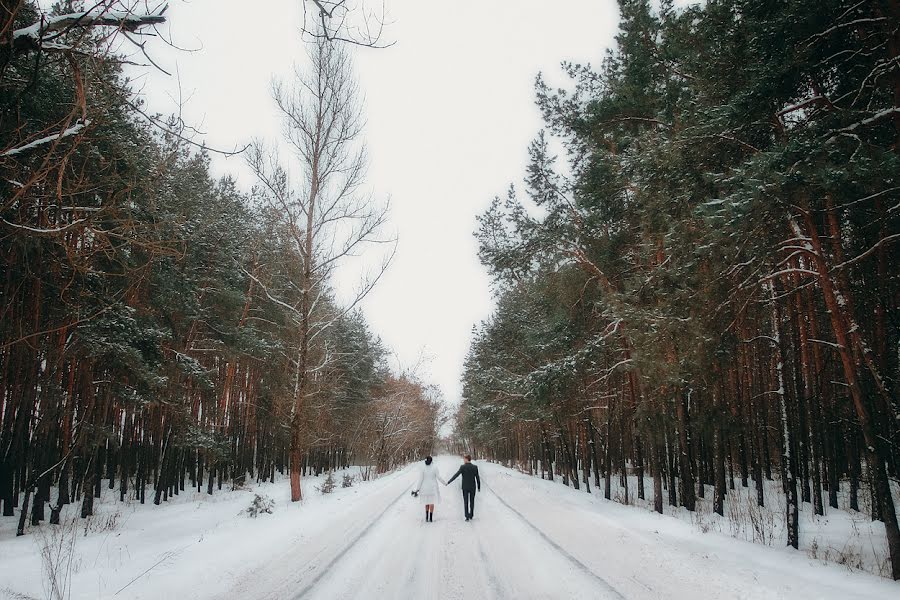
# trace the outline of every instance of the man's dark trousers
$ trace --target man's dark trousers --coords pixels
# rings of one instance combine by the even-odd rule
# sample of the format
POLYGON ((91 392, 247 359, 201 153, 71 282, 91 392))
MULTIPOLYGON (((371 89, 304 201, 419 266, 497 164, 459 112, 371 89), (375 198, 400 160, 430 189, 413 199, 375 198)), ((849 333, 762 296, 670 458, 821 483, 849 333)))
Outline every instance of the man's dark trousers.
POLYGON ((465 518, 470 519, 474 518, 474 512, 475 496, 476 492, 473 488, 472 490, 463 489, 462 491, 464 502, 465 518))

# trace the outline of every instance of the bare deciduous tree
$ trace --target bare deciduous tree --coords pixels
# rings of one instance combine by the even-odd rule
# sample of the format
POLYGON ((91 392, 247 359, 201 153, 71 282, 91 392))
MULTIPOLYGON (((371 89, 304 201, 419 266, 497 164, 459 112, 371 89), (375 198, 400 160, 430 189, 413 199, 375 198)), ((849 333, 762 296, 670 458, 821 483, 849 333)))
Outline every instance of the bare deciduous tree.
POLYGON ((384 383, 383 396, 371 402, 367 407, 364 431, 365 441, 360 446, 368 447, 368 460, 374 463, 378 473, 385 473, 419 453, 433 451, 437 442, 438 431, 447 420, 447 415, 442 409, 442 402, 439 390, 433 386, 427 386, 406 375, 397 378, 391 377, 384 383))
POLYGON ((291 415, 291 451, 290 455, 292 502, 301 498, 299 467, 302 455, 301 412, 307 397, 315 392, 310 385, 310 379, 330 361, 329 352, 323 352, 319 364, 312 364, 311 349, 319 337, 341 317, 357 305, 383 274, 393 253, 389 253, 376 269, 363 278, 350 301, 339 312, 323 310, 333 274, 339 266, 373 244, 393 244, 393 240, 380 237, 387 216, 387 204, 376 202, 363 188, 367 154, 359 141, 363 125, 357 84, 353 76, 351 60, 340 44, 333 43, 324 36, 317 36, 311 46, 308 70, 296 69, 294 80, 288 84, 276 81, 273 85, 273 96, 284 121, 284 138, 295 161, 292 165, 302 172, 298 175, 281 162, 277 151, 256 142, 249 151, 248 162, 260 181, 258 192, 270 209, 274 210, 288 234, 301 265, 287 295, 271 289, 254 274, 247 274, 258 281, 269 300, 284 307, 298 330, 291 415))
POLYGON ((394 43, 384 41, 384 34, 386 11, 383 0, 378 9, 374 8, 365 0, 303 0, 304 14, 302 29, 304 34, 315 39, 319 38, 331 42, 337 41, 370 47, 385 47, 394 43))

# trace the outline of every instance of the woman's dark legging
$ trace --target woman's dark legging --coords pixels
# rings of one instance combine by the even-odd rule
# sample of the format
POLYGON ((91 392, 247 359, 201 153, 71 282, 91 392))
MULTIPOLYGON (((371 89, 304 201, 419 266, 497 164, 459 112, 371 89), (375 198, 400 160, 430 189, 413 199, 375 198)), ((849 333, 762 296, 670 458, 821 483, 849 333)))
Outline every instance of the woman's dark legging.
POLYGON ((462 490, 464 504, 465 518, 470 519, 474 518, 475 490, 466 490, 462 490))

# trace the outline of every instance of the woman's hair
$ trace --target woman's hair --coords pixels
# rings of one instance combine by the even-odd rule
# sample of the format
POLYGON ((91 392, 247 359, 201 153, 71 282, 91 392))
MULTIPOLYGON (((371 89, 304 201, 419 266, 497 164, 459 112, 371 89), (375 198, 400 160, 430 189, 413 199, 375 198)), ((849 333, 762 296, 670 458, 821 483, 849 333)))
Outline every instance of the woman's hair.
POLYGON ((432 463, 432 459, 433 460, 431 456, 427 456, 425 459, 425 463, 426 465, 430 465, 432 463))

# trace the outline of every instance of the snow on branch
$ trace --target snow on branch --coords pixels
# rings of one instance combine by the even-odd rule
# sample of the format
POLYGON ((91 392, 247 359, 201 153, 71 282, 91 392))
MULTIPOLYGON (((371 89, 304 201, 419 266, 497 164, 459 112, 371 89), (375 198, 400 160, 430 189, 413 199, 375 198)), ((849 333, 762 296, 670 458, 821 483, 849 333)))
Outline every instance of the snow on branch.
POLYGON ((812 104, 818 103, 824 101, 828 102, 825 97, 819 94, 817 95, 786 107, 778 112, 777 116, 781 117, 792 112, 802 109, 812 104))
POLYGON ((855 263, 867 257, 877 250, 883 245, 894 241, 895 240, 900 239, 900 234, 892 234, 881 239, 867 250, 854 258, 847 260, 839 264, 832 268, 832 272, 838 270, 855 263))
MULTIPOLYGON (((875 17, 873 18, 860 18, 848 22, 840 23, 829 28, 806 39, 803 43, 803 45, 810 45, 822 38, 826 37, 832 33, 841 29, 853 27, 857 27, 860 25, 887 22, 889 18, 885 17, 875 17)), ((857 5, 856 6, 862 5, 862 2, 857 5)))
MULTIPOLYGON (((844 209, 859 203, 865 202, 900 190, 900 187, 892 187, 887 189, 877 192, 855 200, 844 203, 835 207, 837 209, 844 209)), ((828 209, 820 209, 824 211, 828 209)))
POLYGON ((784 269, 767 275, 759 279, 757 283, 762 283, 782 276, 788 274, 798 274, 818 276, 818 272, 813 270, 795 267, 792 268, 784 269))
POLYGON ((597 384, 602 382, 608 380, 617 369, 622 366, 629 365, 633 363, 633 358, 627 358, 622 360, 621 360, 608 369, 606 369, 605 373, 587 385, 588 388, 592 387, 597 384))
POLYGON ((761 334, 749 339, 742 340, 742 343, 748 344, 754 342, 758 340, 765 340, 771 343, 777 343, 777 341, 774 337, 767 335, 763 335, 761 334))
POLYGON ((67 50, 69 46, 49 43, 60 35, 75 28, 83 28, 103 26, 115 27, 127 31, 133 32, 145 26, 160 24, 166 21, 165 13, 169 5, 164 5, 155 11, 145 14, 138 14, 128 11, 114 11, 105 6, 99 6, 87 11, 75 12, 50 17, 42 16, 41 20, 27 27, 15 30, 12 37, 13 52, 20 53, 39 48, 59 50, 67 50))
POLYGON ((893 107, 881 111, 866 119, 864 119, 846 127, 836 130, 835 133, 849 133, 861 127, 867 126, 878 122, 891 116, 900 114, 900 107, 893 107))
POLYGON ((31 233, 42 235, 51 235, 64 232, 85 222, 87 219, 78 219, 61 227, 53 228, 39 228, 13 223, 3 218, 0 218, 0 223, 12 228, 27 231, 31 233))
POLYGON ((60 132, 34 140, 24 145, 13 148, 0 152, 0 157, 13 156, 32 149, 39 146, 55 141, 68 136, 74 135, 80 132, 92 123, 88 118, 82 121, 79 121, 74 125, 60 132))
POLYGON ((826 345, 834 348, 839 349, 843 348, 843 346, 837 343, 819 339, 808 338, 808 343, 816 343, 826 345))

